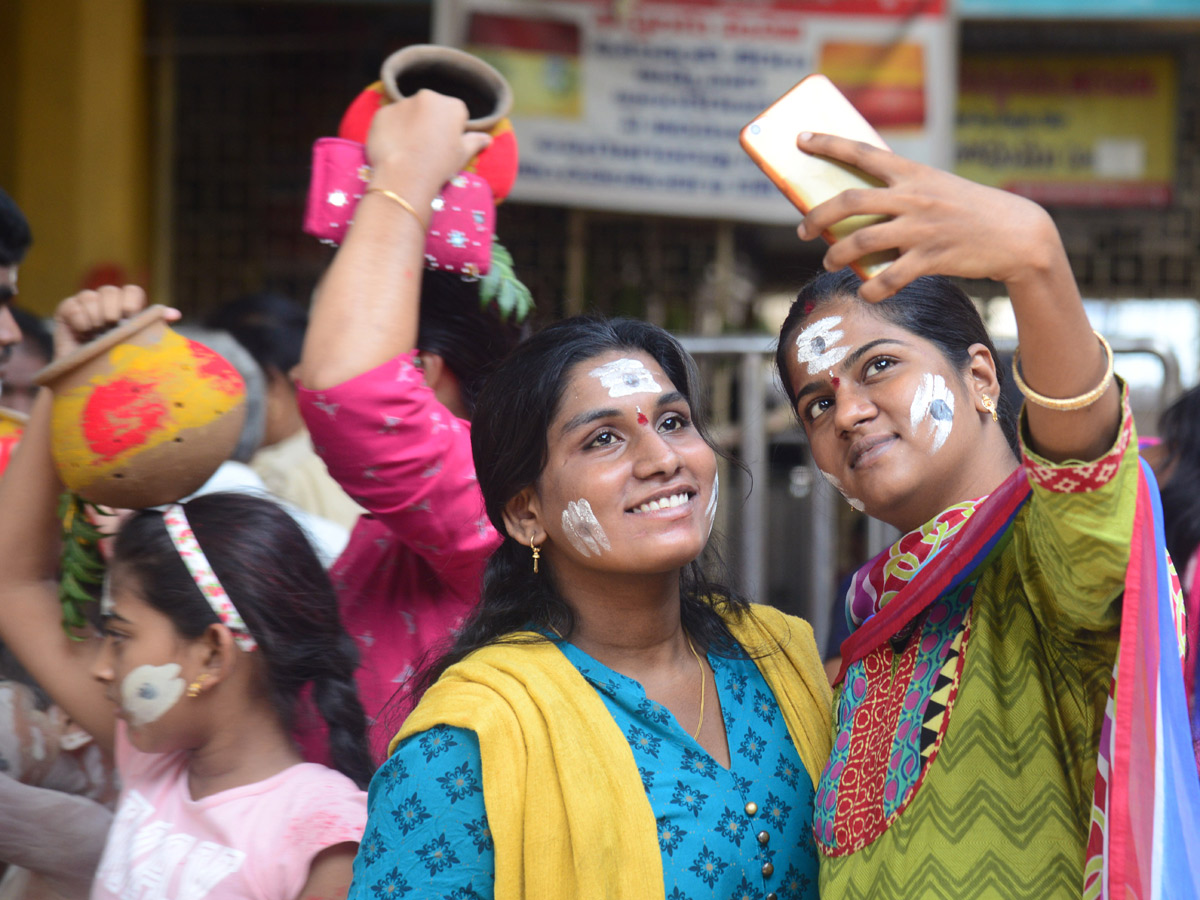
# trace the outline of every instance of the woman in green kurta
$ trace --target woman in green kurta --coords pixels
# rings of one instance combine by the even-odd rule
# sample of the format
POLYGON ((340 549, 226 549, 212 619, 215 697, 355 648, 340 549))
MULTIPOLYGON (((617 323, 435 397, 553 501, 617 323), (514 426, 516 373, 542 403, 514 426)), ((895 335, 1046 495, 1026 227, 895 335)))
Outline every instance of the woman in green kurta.
POLYGON ((903 538, 856 574, 846 601, 851 625, 836 696, 832 755, 818 786, 814 832, 821 852, 821 893, 830 897, 1065 898, 1081 895, 1097 771, 1097 753, 1118 640, 1120 605, 1136 499, 1137 463, 1132 420, 1106 344, 1089 326, 1064 250, 1050 217, 1033 203, 847 140, 802 135, 800 149, 852 163, 883 181, 879 189, 847 192, 812 210, 799 234, 810 239, 851 214, 890 216, 830 248, 825 273, 802 290, 781 331, 779 371, 821 471, 852 505, 900 529, 903 538), (941 275, 1002 280, 1011 297, 1020 335, 1019 385, 1028 399, 1016 433, 1006 427, 996 352, 971 301, 941 275), (842 268, 868 252, 898 247, 900 257, 882 274, 864 283, 842 268))

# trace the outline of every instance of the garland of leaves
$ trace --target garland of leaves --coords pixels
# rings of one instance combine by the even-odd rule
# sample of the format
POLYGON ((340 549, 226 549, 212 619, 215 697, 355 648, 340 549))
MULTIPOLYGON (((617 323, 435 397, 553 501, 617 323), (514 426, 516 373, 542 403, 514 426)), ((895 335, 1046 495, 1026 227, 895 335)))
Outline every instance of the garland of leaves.
POLYGON ((62 623, 64 631, 74 640, 84 640, 79 631, 89 624, 84 608, 96 602, 105 574, 105 564, 99 548, 102 534, 88 514, 92 510, 102 512, 98 507, 72 493, 66 493, 61 498, 58 511, 63 524, 63 538, 61 559, 59 597, 63 612, 62 623))
POLYGON ((511 254, 493 237, 491 257, 489 270, 480 283, 480 298, 483 309, 494 300, 502 317, 511 317, 516 324, 522 322, 534 308, 534 302, 530 291, 515 275, 511 254))

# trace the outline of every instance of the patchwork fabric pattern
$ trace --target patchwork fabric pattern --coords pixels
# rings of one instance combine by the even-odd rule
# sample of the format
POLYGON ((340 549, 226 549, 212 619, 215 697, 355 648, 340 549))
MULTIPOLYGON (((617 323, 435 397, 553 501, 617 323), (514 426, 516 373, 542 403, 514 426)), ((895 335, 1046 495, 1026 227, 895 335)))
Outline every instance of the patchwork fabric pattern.
POLYGON ((898 654, 889 644, 852 665, 847 673, 832 754, 818 786, 813 827, 820 851, 831 857, 855 852, 875 840, 906 807, 919 788, 929 764, 934 760, 947 727, 962 670, 969 629, 969 612, 973 585, 966 585, 952 597, 933 604, 916 634, 898 654))
POLYGON ((1051 463, 1025 448, 1023 455, 1024 466, 1033 485, 1057 493, 1082 493, 1096 491, 1111 481, 1116 474, 1132 438, 1133 430, 1133 418, 1127 415, 1123 420, 1118 439, 1110 451, 1097 461, 1088 463, 1080 462, 1064 464, 1051 463))

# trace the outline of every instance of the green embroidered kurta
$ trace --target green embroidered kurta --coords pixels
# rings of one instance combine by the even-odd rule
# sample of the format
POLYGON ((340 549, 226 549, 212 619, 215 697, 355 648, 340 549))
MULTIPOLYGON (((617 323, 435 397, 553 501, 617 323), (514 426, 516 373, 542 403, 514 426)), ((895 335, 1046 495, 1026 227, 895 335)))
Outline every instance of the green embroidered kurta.
POLYGON ((850 671, 835 699, 834 753, 822 778, 818 802, 834 801, 837 814, 817 812, 817 837, 822 846, 820 894, 836 898, 1077 898, 1081 893, 1084 852, 1096 772, 1097 749, 1117 647, 1120 607, 1136 498, 1137 448, 1127 404, 1117 442, 1099 462, 1055 465, 1025 450, 1025 464, 1034 491, 1015 519, 1008 542, 973 584, 936 603, 905 647, 895 650, 886 642, 850 671), (919 774, 897 775, 904 735, 916 721, 921 729, 919 774), (937 669, 921 689, 922 662, 937 669))

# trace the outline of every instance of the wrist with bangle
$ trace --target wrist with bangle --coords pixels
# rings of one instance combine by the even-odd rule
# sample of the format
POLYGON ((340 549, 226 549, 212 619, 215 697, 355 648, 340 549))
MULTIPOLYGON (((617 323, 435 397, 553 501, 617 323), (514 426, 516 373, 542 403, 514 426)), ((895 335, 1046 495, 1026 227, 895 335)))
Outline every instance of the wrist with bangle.
POLYGON ((421 215, 416 207, 401 195, 389 189, 372 186, 367 189, 364 196, 373 194, 377 194, 390 200, 412 215, 421 227, 422 231, 427 233, 429 225, 421 215))
POLYGON ((1012 362, 1012 370, 1014 381, 1018 389, 1030 403, 1055 411, 1075 411, 1085 409, 1093 405, 1106 393, 1114 378, 1114 360, 1112 348, 1104 336, 1097 331, 1093 330, 1105 352, 1107 361, 1105 374, 1097 385, 1085 393, 1069 398, 1050 398, 1031 389, 1020 374, 1020 350, 1019 345, 1014 351, 1012 362))

